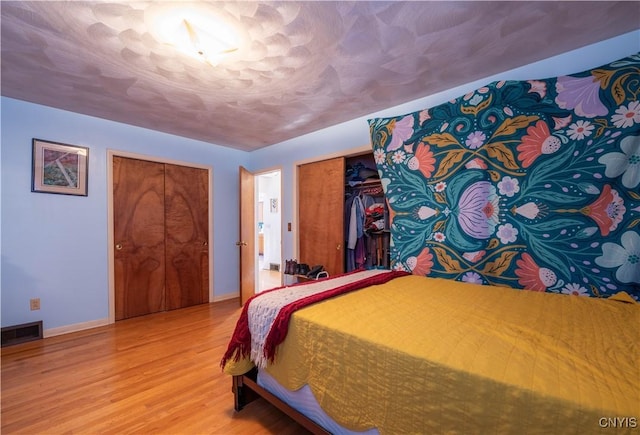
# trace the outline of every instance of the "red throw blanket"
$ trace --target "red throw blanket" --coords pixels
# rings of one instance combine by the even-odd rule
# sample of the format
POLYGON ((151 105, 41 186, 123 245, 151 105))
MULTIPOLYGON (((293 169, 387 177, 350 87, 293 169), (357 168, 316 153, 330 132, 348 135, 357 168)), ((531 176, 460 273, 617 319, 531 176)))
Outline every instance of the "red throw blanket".
MULTIPOLYGON (((291 316, 295 311, 320 301, 366 287, 387 282, 397 277, 408 275, 405 271, 392 271, 391 272, 373 276, 299 299, 282 307, 278 313, 269 331, 265 344, 265 355, 271 363, 274 359, 277 346, 283 342, 286 336, 291 316)), ((236 327, 227 349, 221 361, 222 368, 231 360, 238 361, 249 356, 251 352, 251 336, 248 319, 248 307, 257 298, 269 292, 281 290, 282 287, 263 292, 252 297, 245 304, 237 322, 236 327)), ((328 280, 334 279, 347 274, 329 278, 328 280)), ((348 272, 349 275, 360 271, 348 272)))

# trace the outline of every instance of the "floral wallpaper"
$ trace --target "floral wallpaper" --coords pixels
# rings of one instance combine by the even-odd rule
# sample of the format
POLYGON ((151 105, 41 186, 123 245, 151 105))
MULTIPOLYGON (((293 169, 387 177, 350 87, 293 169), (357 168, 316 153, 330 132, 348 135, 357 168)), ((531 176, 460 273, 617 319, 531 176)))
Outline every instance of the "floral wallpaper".
POLYGON ((475 283, 583 296, 607 297, 624 290, 637 300, 640 295, 640 53, 601 67, 572 75, 540 80, 494 82, 448 103, 406 115, 369 120, 373 151, 391 214, 391 257, 393 269, 475 283))

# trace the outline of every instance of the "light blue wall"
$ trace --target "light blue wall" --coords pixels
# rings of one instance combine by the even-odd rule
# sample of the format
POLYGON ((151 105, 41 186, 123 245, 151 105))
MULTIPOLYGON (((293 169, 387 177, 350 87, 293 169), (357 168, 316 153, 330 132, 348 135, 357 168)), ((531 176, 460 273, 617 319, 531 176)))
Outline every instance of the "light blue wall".
POLYGON ((572 73, 598 66, 640 51, 640 30, 629 34, 420 99, 250 153, 240 152, 201 142, 6 98, 1 98, 1 174, 0 181, 1 195, 1 326, 44 320, 45 330, 107 319, 108 315, 107 180, 107 148, 212 166, 214 177, 214 298, 219 299, 238 293, 238 255, 235 243, 238 232, 238 166, 243 165, 254 171, 277 167, 282 168, 283 258, 293 258, 295 242, 292 233, 286 231, 286 222, 293 222, 293 196, 294 168, 298 162, 346 152, 369 144, 367 118, 400 115, 443 103, 494 80, 507 79, 537 79, 572 73), (33 137, 90 147, 89 197, 75 197, 31 192, 31 141, 33 137), (29 311, 29 298, 41 298, 42 310, 29 311))
POLYGON ((213 219, 214 299, 237 294, 238 282, 238 253, 235 244, 238 225, 238 165, 245 165, 250 154, 206 143, 7 98, 1 98, 1 179, 1 229, 2 235, 1 258, 1 321, 3 326, 43 320, 45 330, 65 326, 108 319, 107 170, 107 150, 111 149, 210 166, 213 170, 213 219), (89 172, 89 195, 85 197, 37 193, 31 193, 32 137, 90 147, 89 172), (41 298, 41 311, 29 311, 29 298, 41 298))
POLYGON ((640 52, 640 29, 630 33, 557 56, 454 88, 398 106, 312 133, 251 153, 250 170, 257 171, 275 166, 282 166, 283 194, 282 206, 283 214, 283 255, 285 259, 296 257, 294 233, 285 231, 287 222, 294 222, 293 198, 296 164, 329 155, 344 153, 359 147, 370 145, 368 118, 398 116, 438 105, 472 91, 493 81, 504 80, 520 80, 541 79, 575 73, 599 66, 635 53, 640 52))

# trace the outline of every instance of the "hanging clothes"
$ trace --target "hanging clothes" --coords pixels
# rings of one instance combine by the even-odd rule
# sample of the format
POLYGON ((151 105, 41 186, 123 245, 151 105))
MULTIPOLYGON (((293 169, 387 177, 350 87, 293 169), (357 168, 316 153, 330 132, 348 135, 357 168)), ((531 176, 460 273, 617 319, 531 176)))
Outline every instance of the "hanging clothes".
POLYGON ((366 210, 375 204, 374 198, 367 195, 353 195, 346 200, 345 207, 345 228, 346 232, 345 237, 347 249, 346 252, 346 272, 355 270, 365 266, 367 259, 367 249, 365 225, 366 221, 366 210))

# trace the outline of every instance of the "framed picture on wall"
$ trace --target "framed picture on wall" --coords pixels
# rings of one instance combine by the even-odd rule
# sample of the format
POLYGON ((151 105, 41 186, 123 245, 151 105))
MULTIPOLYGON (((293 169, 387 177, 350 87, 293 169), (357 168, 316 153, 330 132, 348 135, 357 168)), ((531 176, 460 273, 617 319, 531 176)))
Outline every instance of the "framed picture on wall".
POLYGON ((83 196, 88 196, 88 166, 89 148, 53 142, 33 138, 33 143, 32 159, 32 192, 37 192, 83 196))

